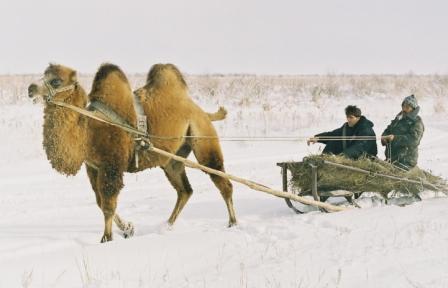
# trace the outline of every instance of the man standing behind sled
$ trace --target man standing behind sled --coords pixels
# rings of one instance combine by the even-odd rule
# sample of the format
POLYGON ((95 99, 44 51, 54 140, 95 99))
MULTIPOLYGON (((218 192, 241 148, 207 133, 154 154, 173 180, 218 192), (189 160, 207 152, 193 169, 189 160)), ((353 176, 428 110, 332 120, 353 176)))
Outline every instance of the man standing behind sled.
POLYGON ((350 105, 345 108, 345 112, 347 121, 339 128, 335 130, 318 134, 307 140, 307 144, 319 142, 320 143, 326 144, 323 153, 328 154, 342 154, 351 159, 357 159, 364 155, 372 157, 376 157, 377 153, 376 135, 373 129, 374 124, 364 116, 362 116, 361 110, 355 106, 350 105))
POLYGON ((386 160, 399 167, 408 170, 416 166, 418 158, 418 147, 424 132, 424 127, 422 119, 418 115, 420 108, 414 95, 410 95, 405 98, 402 103, 402 110, 382 133, 381 142, 383 146, 386 145, 386 160))

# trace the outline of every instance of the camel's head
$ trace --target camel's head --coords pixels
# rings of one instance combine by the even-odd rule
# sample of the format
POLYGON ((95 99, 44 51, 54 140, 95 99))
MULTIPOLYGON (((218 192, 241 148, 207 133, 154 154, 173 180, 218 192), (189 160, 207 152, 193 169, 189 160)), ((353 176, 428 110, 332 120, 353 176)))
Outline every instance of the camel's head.
POLYGON ((28 93, 29 97, 36 100, 42 97, 43 98, 48 101, 64 101, 71 96, 73 91, 77 88, 77 78, 76 71, 64 66, 58 65, 50 64, 44 73, 41 84, 31 84, 28 88, 28 93))
POLYGON ((153 89, 162 89, 166 87, 174 88, 175 87, 185 89, 187 86, 186 82, 182 74, 176 66, 172 64, 154 64, 148 73, 145 86, 133 92, 144 100, 145 96, 145 93, 153 89))

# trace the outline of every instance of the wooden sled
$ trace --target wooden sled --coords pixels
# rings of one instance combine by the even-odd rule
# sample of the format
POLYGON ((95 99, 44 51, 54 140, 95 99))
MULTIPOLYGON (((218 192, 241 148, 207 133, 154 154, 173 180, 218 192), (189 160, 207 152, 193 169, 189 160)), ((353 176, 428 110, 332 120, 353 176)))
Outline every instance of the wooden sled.
MULTIPOLYGON (((288 191, 288 185, 291 172, 290 167, 293 165, 307 165, 303 162, 280 162, 276 164, 281 168, 282 184, 282 190, 289 193, 292 193, 299 196, 312 196, 315 201, 325 202, 329 197, 342 197, 346 199, 349 204, 360 209, 360 206, 356 203, 356 199, 366 191, 354 192, 343 190, 323 191, 319 189, 318 176, 318 166, 309 163, 311 170, 311 186, 309 190, 297 192, 298 191, 288 191)), ((418 184, 433 190, 441 190, 432 184, 395 176, 376 173, 362 169, 328 161, 323 161, 323 165, 331 165, 335 166, 339 169, 347 169, 356 173, 362 173, 395 180, 399 181, 403 181, 414 184, 418 184)), ((306 213, 303 205, 289 199, 285 197, 285 201, 288 207, 292 209, 295 213, 300 214, 306 213)), ((413 202, 417 202, 423 200, 415 193, 413 202)), ((394 203, 385 199, 385 204, 391 204, 394 203)), ((323 208, 319 208, 322 212, 328 212, 323 208)), ((407 205, 411 203, 407 203, 399 206, 407 205)))

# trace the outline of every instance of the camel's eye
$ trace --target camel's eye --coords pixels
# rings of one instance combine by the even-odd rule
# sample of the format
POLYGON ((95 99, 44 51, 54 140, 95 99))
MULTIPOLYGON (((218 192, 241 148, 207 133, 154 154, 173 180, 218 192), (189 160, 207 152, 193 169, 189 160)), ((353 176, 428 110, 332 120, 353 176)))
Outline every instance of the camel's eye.
POLYGON ((57 78, 54 78, 56 79, 52 79, 50 82, 50 84, 53 88, 57 88, 62 84, 62 80, 57 78))

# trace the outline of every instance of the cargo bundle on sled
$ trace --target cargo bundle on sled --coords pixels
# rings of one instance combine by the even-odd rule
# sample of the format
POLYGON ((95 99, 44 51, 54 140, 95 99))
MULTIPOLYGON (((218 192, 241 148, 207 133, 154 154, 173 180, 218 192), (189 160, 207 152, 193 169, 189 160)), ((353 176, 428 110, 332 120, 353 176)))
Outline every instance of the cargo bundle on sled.
MULTIPOLYGON (((328 155, 306 156, 301 162, 288 162, 276 163, 282 168, 283 182, 283 190, 302 196, 312 195, 315 200, 325 201, 330 197, 345 197, 349 203, 357 206, 355 199, 365 192, 376 192, 384 199, 386 204, 390 198, 397 195, 411 197, 416 200, 420 200, 419 193, 427 190, 446 193, 448 186, 444 179, 429 172, 416 167, 408 171, 402 169, 382 160, 369 158, 362 158, 355 161, 342 156, 328 155)), ((286 199, 287 205, 298 213, 302 212, 296 208, 290 200, 286 199)))

